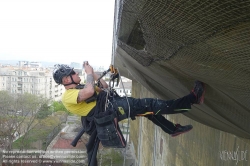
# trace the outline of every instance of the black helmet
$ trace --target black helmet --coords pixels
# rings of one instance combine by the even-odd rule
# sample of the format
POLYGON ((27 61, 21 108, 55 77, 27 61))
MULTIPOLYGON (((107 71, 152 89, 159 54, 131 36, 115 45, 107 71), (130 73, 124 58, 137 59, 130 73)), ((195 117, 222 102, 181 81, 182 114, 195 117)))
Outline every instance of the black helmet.
POLYGON ((62 64, 58 64, 54 65, 55 68, 53 72, 53 77, 56 83, 61 84, 62 84, 62 78, 66 76, 69 76, 73 69, 74 68, 69 67, 68 65, 62 64))

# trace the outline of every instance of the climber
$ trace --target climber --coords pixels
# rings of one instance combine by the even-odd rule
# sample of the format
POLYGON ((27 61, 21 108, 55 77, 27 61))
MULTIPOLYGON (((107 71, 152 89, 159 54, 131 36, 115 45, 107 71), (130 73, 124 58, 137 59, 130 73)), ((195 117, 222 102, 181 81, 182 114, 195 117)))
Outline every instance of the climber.
MULTIPOLYGON (((129 97, 128 100, 131 110, 130 117, 140 116, 144 116, 161 128, 167 133, 174 137, 186 132, 190 131, 194 126, 190 125, 183 126, 179 124, 175 124, 169 121, 162 115, 165 114, 174 114, 187 112, 187 110, 190 110, 193 104, 199 104, 203 103, 205 90, 204 88, 205 84, 197 80, 193 89, 190 94, 178 99, 174 100, 167 100, 167 101, 158 99, 150 98, 137 99, 135 98, 129 97)), ((56 65, 53 73, 53 77, 56 83, 64 85, 66 90, 62 97, 62 102, 69 112, 85 117, 89 115, 95 106, 97 102, 95 100, 89 103, 85 102, 86 99, 91 98, 97 91, 97 93, 101 91, 101 89, 95 86, 95 82, 98 78, 98 75, 94 72, 92 67, 88 63, 84 63, 84 68, 87 75, 86 82, 85 86, 81 89, 77 89, 77 87, 80 83, 81 80, 77 72, 76 72, 70 67, 66 65, 60 64, 56 65)), ((117 108, 122 109, 128 114, 128 106, 127 101, 124 97, 120 97, 113 101, 112 105, 117 108)), ((99 79, 104 89, 108 87, 106 82, 102 79, 99 79)))

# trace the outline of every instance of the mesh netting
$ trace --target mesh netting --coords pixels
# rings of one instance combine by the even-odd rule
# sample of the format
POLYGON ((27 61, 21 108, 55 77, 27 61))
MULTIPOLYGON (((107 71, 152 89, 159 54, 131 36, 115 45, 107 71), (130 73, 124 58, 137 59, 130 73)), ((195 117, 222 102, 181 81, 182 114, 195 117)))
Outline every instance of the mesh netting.
POLYGON ((128 53, 131 57, 144 66, 149 66, 154 62, 158 63, 163 62, 167 68, 183 74, 183 77, 201 80, 210 86, 213 91, 207 97, 214 100, 207 101, 207 105, 220 115, 235 125, 250 133, 250 125, 248 121, 250 118, 250 55, 250 1, 240 1, 236 0, 224 1, 188 1, 184 0, 168 1, 151 0, 145 1, 124 0, 122 8, 119 30, 119 36, 118 46, 128 53))

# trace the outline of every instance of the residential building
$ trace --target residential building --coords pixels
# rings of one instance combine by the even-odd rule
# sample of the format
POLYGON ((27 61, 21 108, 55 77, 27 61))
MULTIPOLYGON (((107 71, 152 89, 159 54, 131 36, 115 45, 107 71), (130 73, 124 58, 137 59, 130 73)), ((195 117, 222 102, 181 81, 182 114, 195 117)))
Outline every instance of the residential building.
POLYGON ((58 85, 54 82, 52 74, 52 71, 48 70, 42 70, 38 71, 31 68, 22 68, 4 67, 6 68, 1 67, 0 72, 0 90, 4 90, 8 91, 12 93, 29 93, 37 95, 41 95, 49 99, 52 99, 58 101, 61 99, 61 96, 65 89, 62 85, 58 85))
POLYGON ((118 94, 119 96, 123 97, 127 95, 127 97, 130 97, 131 96, 132 86, 132 80, 128 79, 124 77, 123 76, 119 83, 117 87, 116 85, 116 81, 114 84, 114 88, 118 94))

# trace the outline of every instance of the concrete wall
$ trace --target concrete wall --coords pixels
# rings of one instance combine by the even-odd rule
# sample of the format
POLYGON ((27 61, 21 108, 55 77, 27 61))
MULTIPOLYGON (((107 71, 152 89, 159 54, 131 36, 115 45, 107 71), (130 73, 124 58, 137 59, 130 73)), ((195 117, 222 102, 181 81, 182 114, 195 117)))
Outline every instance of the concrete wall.
MULTIPOLYGON (((187 133, 174 138, 165 133, 158 127, 153 124, 145 118, 141 117, 137 117, 136 121, 131 121, 130 130, 130 139, 134 145, 135 155, 137 159, 136 165, 141 166, 231 166, 235 165, 240 166, 250 166, 250 140, 241 138, 231 134, 209 127, 194 121, 182 114, 177 114, 175 115, 171 115, 165 116, 171 121, 175 123, 179 123, 183 125, 190 124, 194 126, 193 130, 187 133)), ((134 81, 133 80, 132 89, 132 96, 137 98, 152 97, 158 98, 152 94, 140 84, 134 81)))

